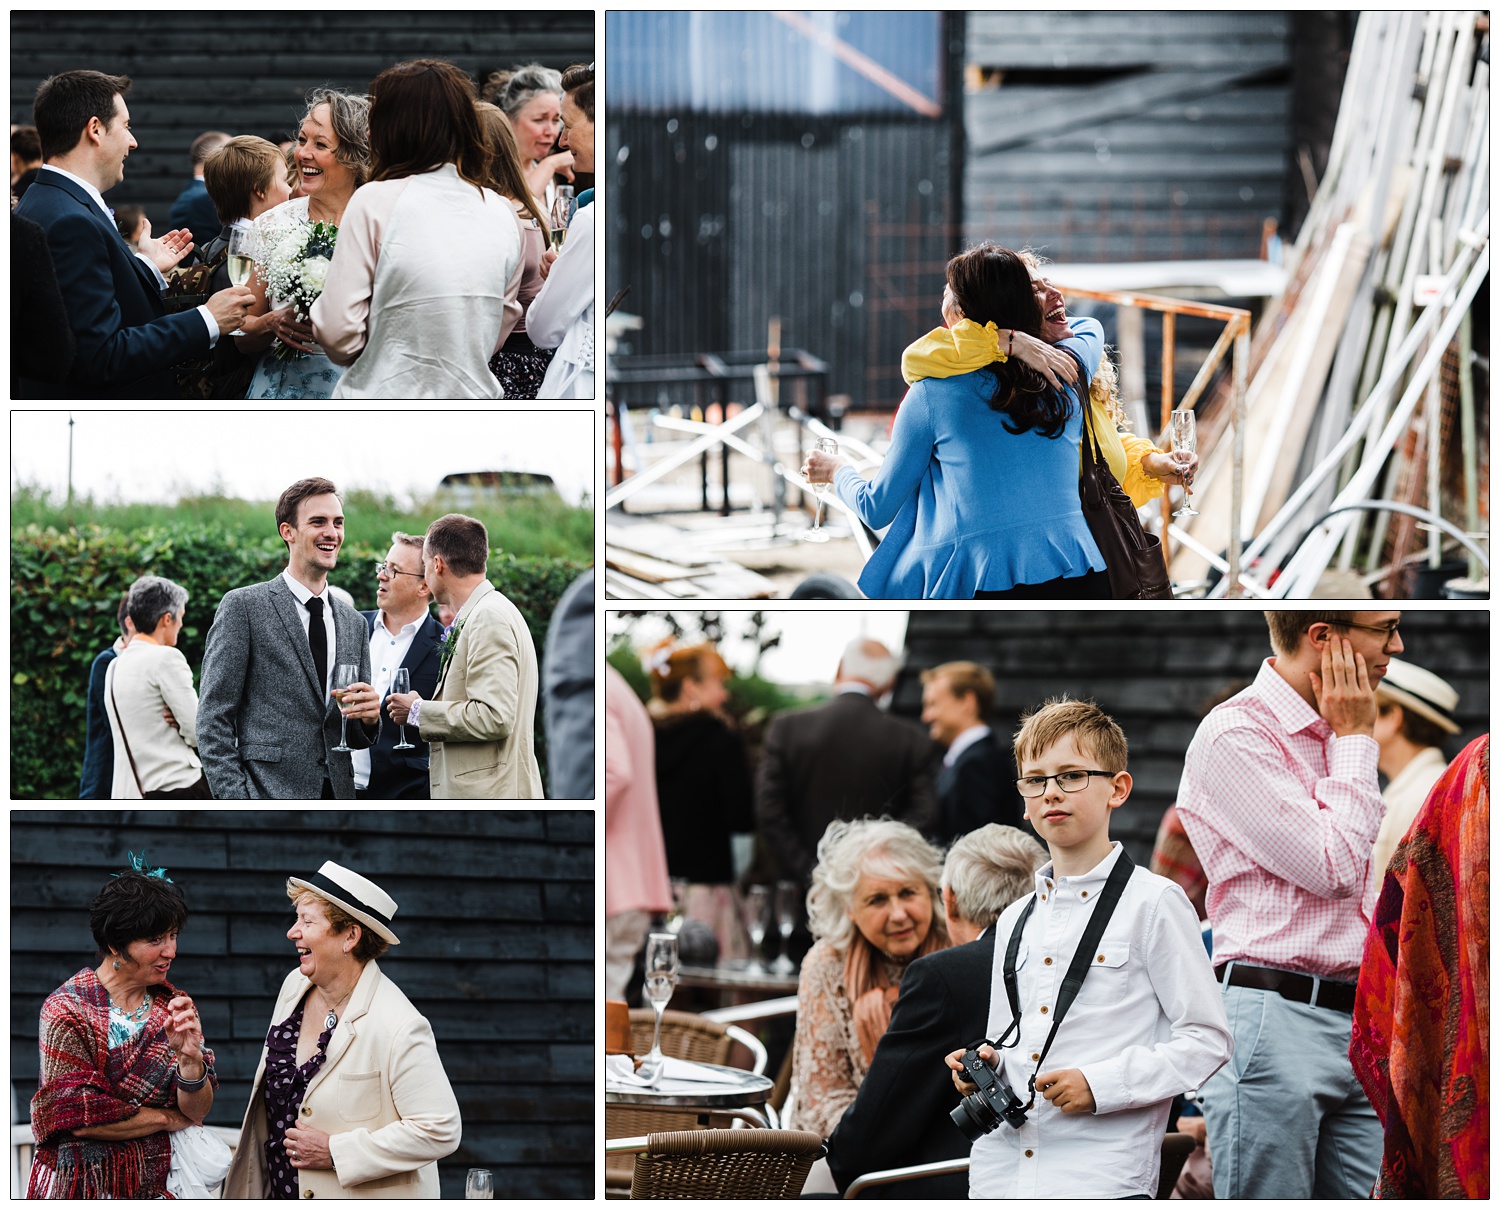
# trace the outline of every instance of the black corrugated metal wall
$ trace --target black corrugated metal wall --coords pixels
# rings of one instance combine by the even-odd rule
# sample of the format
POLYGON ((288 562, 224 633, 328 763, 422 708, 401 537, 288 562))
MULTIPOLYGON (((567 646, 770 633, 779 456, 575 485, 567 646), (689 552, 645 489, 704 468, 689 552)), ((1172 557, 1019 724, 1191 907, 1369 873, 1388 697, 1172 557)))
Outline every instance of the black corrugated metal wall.
MULTIPOLYGON (((1133 858, 1146 861, 1163 811, 1175 800, 1184 755, 1198 723, 1202 703, 1232 682, 1252 680, 1270 650, 1264 618, 1259 611, 1212 611, 1179 609, 1122 611, 911 611, 906 636, 906 663, 892 708, 913 718, 920 714, 920 669, 964 658, 984 664, 997 678, 997 698, 992 723, 1007 746, 1021 713, 1058 694, 1092 698, 1119 722, 1127 735, 1134 789, 1111 833, 1128 844, 1133 858)), ((1456 718, 1465 730, 1443 746, 1449 758, 1489 727, 1490 630, 1488 612, 1405 611, 1401 627, 1406 659, 1443 677, 1460 693, 1456 718)))
POLYGON ((11 811, 11 1081, 22 1124, 36 1086, 38 1013, 45 996, 93 958, 87 905, 111 873, 127 867, 127 851, 144 854, 182 886, 191 913, 170 978, 198 1003, 222 1083, 208 1122, 231 1127, 240 1124, 278 988, 296 960, 285 934, 292 917, 284 879, 332 859, 379 882, 399 904, 394 928, 402 940, 379 964, 430 1021, 463 1117, 463 1144, 439 1165, 444 1198, 462 1197, 468 1167, 491 1168, 499 1198, 591 1197, 594 1187, 594 824, 592 811, 69 811, 11 811))
POLYGON ((138 147, 126 161, 124 182, 105 196, 112 207, 126 202, 143 206, 158 233, 164 230, 171 203, 191 178, 188 150, 196 135, 215 128, 234 134, 257 134, 276 142, 290 138, 301 118, 306 91, 322 84, 362 93, 380 71, 406 58, 445 57, 481 81, 491 72, 536 60, 556 69, 595 59, 593 11, 539 10, 452 11, 423 9, 341 12, 322 10, 287 12, 242 7, 207 11, 77 10, 55 8, 11 12, 11 122, 31 124, 34 90, 44 78, 59 71, 87 68, 131 77, 134 85, 127 99, 138 147))

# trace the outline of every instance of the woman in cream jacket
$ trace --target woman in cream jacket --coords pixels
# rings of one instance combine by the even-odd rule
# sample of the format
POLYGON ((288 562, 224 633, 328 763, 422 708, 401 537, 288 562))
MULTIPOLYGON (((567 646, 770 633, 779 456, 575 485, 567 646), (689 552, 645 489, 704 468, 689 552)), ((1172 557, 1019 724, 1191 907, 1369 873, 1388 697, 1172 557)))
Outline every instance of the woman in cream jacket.
POLYGON ((456 1151, 460 1140, 460 1111, 441 1063, 430 1026, 373 960, 399 941, 389 926, 397 905, 378 885, 330 861, 315 876, 287 879, 298 917, 286 936, 296 945, 300 963, 282 985, 224 1193, 224 1198, 438 1198, 438 1160, 456 1151))

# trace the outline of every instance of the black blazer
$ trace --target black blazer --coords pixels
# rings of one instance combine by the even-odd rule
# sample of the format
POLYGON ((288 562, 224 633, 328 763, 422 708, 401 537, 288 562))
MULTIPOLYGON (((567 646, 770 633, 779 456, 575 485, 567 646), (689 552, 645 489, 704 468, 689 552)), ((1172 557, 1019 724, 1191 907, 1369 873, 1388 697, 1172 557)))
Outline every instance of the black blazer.
MULTIPOLYGON (((905 973, 890 1023, 857 1094, 828 1141, 828 1166, 841 1193, 856 1177, 876 1171, 969 1156, 970 1143, 948 1116, 961 1100, 943 1060, 947 1054, 983 1037, 987 1026, 995 946, 993 926, 977 941, 937 952, 912 962, 905 973)), ((968 1174, 962 1173, 897 1183, 871 1190, 866 1197, 906 1200, 968 1198, 968 1174)))
POLYGON ((940 830, 933 780, 938 751, 925 732, 909 722, 882 712, 866 694, 842 692, 824 705, 777 714, 766 731, 756 794, 758 824, 774 854, 781 877, 806 882, 816 861, 816 845, 830 822, 887 814, 931 835, 940 830))
POLYGON ((1024 814, 1019 805, 1010 755, 1001 749, 992 732, 966 748, 952 765, 942 769, 937 782, 937 793, 942 817, 942 838, 946 843, 988 823, 1004 824, 1024 829, 1024 814))
MULTIPOLYGON (((400 729, 391 719, 384 701, 381 708, 382 724, 378 741, 370 750, 371 778, 364 797, 380 799, 425 799, 430 796, 429 745, 421 740, 418 728, 407 725, 406 740, 417 746, 412 750, 393 751, 393 746, 399 741, 400 729)), ((440 638, 444 628, 430 613, 413 638, 400 666, 408 669, 412 688, 425 701, 435 697, 440 663, 440 638)), ((372 636, 380 611, 360 611, 367 624, 367 633, 372 636)), ((372 666, 372 677, 378 671, 372 666)))
POLYGON ((171 367, 189 358, 205 356, 209 350, 208 326, 196 309, 168 315, 158 285, 150 269, 128 248, 118 231, 80 185, 51 171, 41 173, 13 212, 38 224, 46 233, 57 281, 78 348, 69 377, 62 385, 22 379, 22 390, 31 398, 177 398, 180 393, 171 367))
POLYGON ((192 231, 195 249, 201 249, 220 232, 221 225, 215 206, 207 191, 206 184, 195 177, 174 201, 169 213, 168 230, 187 227, 192 231))

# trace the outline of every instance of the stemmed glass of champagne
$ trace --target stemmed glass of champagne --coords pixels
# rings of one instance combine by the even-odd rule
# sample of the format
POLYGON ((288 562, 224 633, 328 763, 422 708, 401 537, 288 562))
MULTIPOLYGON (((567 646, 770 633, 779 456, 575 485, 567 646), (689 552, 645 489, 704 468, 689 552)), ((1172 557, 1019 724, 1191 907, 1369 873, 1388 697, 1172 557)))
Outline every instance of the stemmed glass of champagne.
POLYGON ((791 938, 796 926, 802 901, 801 887, 799 883, 791 881, 780 881, 776 884, 775 899, 775 912, 780 942, 780 952, 772 967, 776 973, 789 974, 796 970, 796 964, 792 961, 789 951, 791 938))
POLYGON ((551 241, 555 249, 560 252, 566 236, 567 229, 578 209, 573 185, 562 185, 557 188, 556 195, 549 217, 549 225, 551 229, 551 241))
POLYGON ((494 1195, 493 1174, 491 1170, 472 1168, 468 1170, 466 1179, 465 1200, 492 1200, 494 1195))
MULTIPOLYGON (((226 268, 231 282, 234 286, 242 286, 247 283, 253 272, 259 252, 259 236, 255 228, 235 226, 231 229, 227 252, 226 268)), ((247 334, 241 327, 227 335, 242 336, 247 334)))
POLYGON ((753 885, 746 891, 745 904, 745 921, 752 945, 750 969, 755 972, 764 972, 763 945, 767 930, 769 913, 771 908, 771 892, 769 887, 762 885, 753 885))
POLYGON ((651 933, 648 939, 645 957, 645 995, 655 1014, 655 1024, 652 1047, 637 1074, 643 1079, 653 1085, 659 1080, 663 1064, 663 1056, 659 1046, 662 1016, 677 984, 679 967, 678 938, 671 933, 651 933))
MULTIPOLYGON (((809 483, 811 489, 817 498, 814 526, 802 532, 800 536, 802 540, 814 542, 826 542, 830 536, 821 527, 824 502, 833 487, 831 481, 809 483)), ((838 454, 838 444, 833 438, 821 437, 814 442, 814 449, 831 456, 838 454)))
MULTIPOLYGON (((410 693, 410 673, 408 668, 403 667, 396 670, 393 679, 391 692, 401 694, 410 693)), ((399 742, 391 746, 393 750, 414 750, 416 746, 405 739, 404 724, 399 727, 399 742)))
MULTIPOLYGON (((1195 413, 1191 410, 1174 410, 1171 414, 1171 432, 1173 460, 1183 467, 1187 466, 1196 450, 1195 413)), ((1191 489, 1185 485, 1183 502, 1180 508, 1173 512, 1174 518, 1200 515, 1190 504, 1191 489)))
MULTIPOLYGON (((337 664, 335 670, 332 690, 335 700, 342 706, 346 690, 359 680, 359 666, 351 664, 337 664)), ((353 751, 347 745, 347 715, 341 715, 341 743, 333 747, 329 751, 342 752, 349 752, 353 751)))

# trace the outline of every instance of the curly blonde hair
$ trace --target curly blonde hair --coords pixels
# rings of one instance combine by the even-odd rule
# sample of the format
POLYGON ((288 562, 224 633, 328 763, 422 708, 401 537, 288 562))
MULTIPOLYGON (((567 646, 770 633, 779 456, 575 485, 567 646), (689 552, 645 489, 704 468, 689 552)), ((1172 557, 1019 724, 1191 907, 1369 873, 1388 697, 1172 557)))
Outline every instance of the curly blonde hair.
POLYGON ((850 914, 853 892, 861 877, 920 878, 927 886, 933 907, 931 928, 946 935, 940 896, 943 853, 911 826, 888 817, 868 818, 851 821, 833 820, 820 840, 807 903, 809 928, 814 938, 827 940, 832 947, 844 954, 858 933, 850 914))

